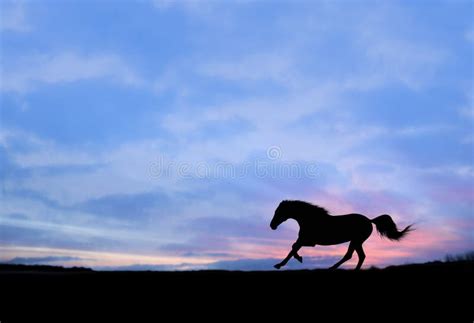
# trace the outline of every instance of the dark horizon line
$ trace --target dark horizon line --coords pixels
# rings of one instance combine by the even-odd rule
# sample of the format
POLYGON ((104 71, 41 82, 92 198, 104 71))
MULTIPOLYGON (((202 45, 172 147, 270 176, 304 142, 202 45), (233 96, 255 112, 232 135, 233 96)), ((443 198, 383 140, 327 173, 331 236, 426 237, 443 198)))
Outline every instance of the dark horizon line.
MULTIPOLYGON (((0 263, 0 273, 16 272, 31 272, 35 273, 40 272, 82 272, 111 273, 142 273, 146 272, 167 273, 206 272, 263 272, 310 272, 314 271, 329 272, 352 272, 352 269, 341 269, 333 270, 326 268, 314 268, 310 269, 306 268, 302 269, 288 269, 281 271, 268 268, 268 270, 262 269, 243 270, 235 269, 208 269, 206 268, 200 269, 178 270, 180 269, 170 270, 155 270, 151 269, 143 270, 122 270, 118 269, 114 270, 105 270, 79 266, 66 267, 57 265, 23 264, 0 263)), ((447 260, 436 260, 419 263, 409 263, 397 265, 391 265, 381 268, 374 266, 360 270, 365 272, 370 271, 388 271, 396 269, 400 269, 418 267, 425 267, 441 265, 459 264, 464 263, 474 265, 474 259, 461 259, 447 260)))

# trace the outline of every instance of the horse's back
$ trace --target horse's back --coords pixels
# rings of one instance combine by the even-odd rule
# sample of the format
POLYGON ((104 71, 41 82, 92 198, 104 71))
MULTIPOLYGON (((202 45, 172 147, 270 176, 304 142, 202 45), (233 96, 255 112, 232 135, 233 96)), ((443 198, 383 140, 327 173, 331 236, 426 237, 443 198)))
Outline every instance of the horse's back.
POLYGON ((371 220, 364 215, 355 213, 350 214, 335 216, 331 216, 331 221, 333 222, 333 226, 335 230, 340 230, 344 233, 349 237, 350 237, 350 241, 355 240, 359 240, 364 241, 372 234, 373 228, 371 220))
POLYGON ((300 231, 300 237, 309 242, 321 245, 329 245, 342 243, 350 241, 357 241, 364 242, 371 234, 373 230, 371 221, 365 215, 353 213, 351 214, 329 216, 312 224, 311 227, 300 231))
POLYGON ((350 213, 352 214, 338 215, 334 215, 329 217, 333 220, 338 221, 350 222, 354 224, 363 225, 371 224, 371 220, 364 215, 355 213, 350 213))

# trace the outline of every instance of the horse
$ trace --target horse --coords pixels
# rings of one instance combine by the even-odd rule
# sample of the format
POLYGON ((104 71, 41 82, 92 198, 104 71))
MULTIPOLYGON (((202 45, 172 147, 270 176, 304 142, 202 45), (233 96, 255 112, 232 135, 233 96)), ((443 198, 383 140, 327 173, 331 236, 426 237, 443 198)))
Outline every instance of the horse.
POLYGON ((373 229, 372 224, 375 224, 376 228, 380 235, 394 241, 399 241, 409 233, 412 229, 412 224, 400 231, 393 220, 390 215, 384 214, 373 219, 371 219, 361 214, 330 215, 328 211, 324 208, 304 201, 294 200, 284 200, 278 206, 271 221, 270 226, 272 230, 276 230, 280 224, 289 219, 296 220, 300 228, 298 238, 292 247, 286 258, 274 266, 277 270, 286 265, 289 260, 293 257, 301 263, 303 262, 303 258, 297 253, 301 247, 313 247, 317 245, 333 245, 350 242, 346 253, 343 258, 328 269, 336 269, 345 262, 352 258, 353 252, 356 251, 358 256, 358 262, 355 270, 360 269, 366 257, 365 253, 362 246, 372 233, 373 229))

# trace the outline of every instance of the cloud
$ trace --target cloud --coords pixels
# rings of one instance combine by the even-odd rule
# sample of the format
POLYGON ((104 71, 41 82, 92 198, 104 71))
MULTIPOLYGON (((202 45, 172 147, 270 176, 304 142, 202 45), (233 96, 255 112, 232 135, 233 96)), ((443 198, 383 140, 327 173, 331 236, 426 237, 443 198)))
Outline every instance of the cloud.
POLYGON ((123 248, 121 252, 116 252, 101 250, 100 248, 93 250, 74 248, 34 246, 8 245, 2 244, 0 247, 0 261, 6 261, 18 257, 22 258, 55 257, 69 257, 80 258, 83 260, 69 260, 65 265, 83 266, 88 267, 111 266, 127 266, 131 264, 136 264, 173 265, 185 263, 191 263, 195 265, 206 264, 215 260, 211 258, 196 258, 190 257, 188 258, 158 255, 157 253, 132 252, 126 253, 123 248))
POLYGON ((212 77, 230 81, 250 82, 249 86, 253 86, 250 83, 258 81, 273 81, 277 83, 289 84, 294 77, 294 65, 291 56, 282 54, 268 53, 257 53, 259 54, 248 55, 243 57, 237 56, 226 62, 216 62, 208 63, 198 68, 200 73, 208 77, 212 77))
POLYGON ((109 195, 98 198, 93 198, 77 204, 73 206, 74 209, 81 210, 90 214, 93 214, 98 217, 108 217, 120 219, 127 219, 131 222, 137 222, 142 226, 149 218, 162 218, 168 216, 172 216, 177 209, 178 200, 177 196, 170 197, 164 192, 155 191, 133 194, 117 194, 109 195))
POLYGON ((201 17, 208 14, 212 10, 216 7, 217 2, 213 1, 186 0, 152 0, 153 7, 159 11, 165 12, 172 10, 181 10, 189 15, 201 17))
POLYGON ((25 92, 33 90, 39 85, 65 83, 75 82, 83 80, 104 79, 121 84, 133 86, 140 84, 142 82, 140 78, 133 69, 126 64, 120 57, 114 54, 80 54, 72 52, 62 52, 54 54, 43 54, 21 57, 5 65, 2 77, 1 90, 8 92, 25 92))
POLYGON ((11 162, 22 169, 31 168, 89 166, 98 166, 101 161, 99 157, 86 151, 69 147, 61 146, 56 143, 52 140, 48 140, 40 137, 30 132, 14 129, 2 128, 0 131, 0 147, 3 147, 11 162))
POLYGON ((6 262, 6 263, 13 264, 22 264, 26 265, 39 264, 55 264, 59 262, 61 263, 65 263, 73 261, 77 261, 84 260, 84 259, 78 257, 64 256, 50 256, 46 257, 16 257, 6 262))
POLYGON ((26 9, 24 5, 23 1, 18 1, 14 0, 12 1, 2 1, 0 8, 0 31, 5 32, 28 32, 32 29, 27 19, 26 9))
POLYGON ((472 28, 468 29, 465 33, 465 39, 469 42, 474 43, 474 28, 472 28))
POLYGON ((0 221, 0 227, 2 234, 1 239, 3 243, 10 243, 14 242, 20 245, 27 243, 35 245, 45 245, 53 247, 67 246, 76 248, 106 246, 111 249, 126 245, 133 246, 141 246, 155 242, 163 242, 163 239, 154 238, 149 235, 145 236, 139 231, 121 228, 107 228, 107 226, 102 224, 83 224, 75 223, 63 224, 51 221, 13 218, 8 218, 3 215, 0 221))
POLYGON ((0 151, 9 167, 9 179, 5 178, 4 186, 14 188, 40 192, 51 200, 60 200, 65 204, 78 203, 88 199, 117 194, 141 193, 149 190, 152 183, 150 172, 150 166, 153 160, 153 143, 148 141, 140 143, 124 144, 116 147, 111 151, 101 151, 94 153, 81 149, 57 144, 26 132, 1 130, 0 135, 0 142, 4 150, 0 151), (89 186, 95 183, 89 190, 83 190, 84 185, 89 186), (22 176, 24 180, 18 181, 18 176, 22 176), (121 180, 124 185, 118 185, 121 180), (12 178, 15 174, 17 178, 12 178), (74 181, 75 185, 71 185, 74 181))
POLYGON ((153 4, 157 9, 164 10, 180 4, 183 3, 192 3, 196 1, 186 1, 168 0, 153 0, 152 2, 153 4))
MULTIPOLYGON (((206 237, 212 236, 216 239, 231 240, 259 238, 260 239, 266 239, 270 240, 275 239, 275 233, 269 229, 269 224, 272 214, 270 211, 265 219, 259 214, 255 214, 254 216, 242 215, 238 217, 215 216, 199 217, 192 219, 181 227, 183 231, 194 232, 206 237)), ((281 228, 278 235, 280 239, 290 239, 296 237, 296 232, 295 232, 286 228, 281 228)))
POLYGON ((471 87, 471 89, 466 93, 465 105, 459 110, 460 114, 468 119, 468 120, 473 121, 474 119, 474 94, 471 87))
POLYGON ((369 76, 368 80, 372 81, 373 86, 379 86, 382 84, 390 82, 400 82, 412 89, 417 90, 421 87, 431 83, 433 79, 433 75, 447 55, 443 50, 429 47, 430 46, 404 40, 386 38, 386 35, 372 35, 363 41, 367 50, 366 54, 369 64, 368 69, 377 71, 375 75, 369 76))

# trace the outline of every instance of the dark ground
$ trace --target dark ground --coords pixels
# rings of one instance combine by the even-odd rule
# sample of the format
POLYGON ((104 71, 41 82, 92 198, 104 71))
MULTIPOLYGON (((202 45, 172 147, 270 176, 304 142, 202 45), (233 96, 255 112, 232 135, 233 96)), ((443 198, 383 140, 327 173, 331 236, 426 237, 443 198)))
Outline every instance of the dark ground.
POLYGON ((36 266, 0 265, 0 323, 23 321, 26 316, 29 322, 46 322, 59 318, 65 322, 73 318, 88 322, 91 316, 96 317, 97 310, 102 314, 115 316, 130 315, 146 315, 159 321, 181 321, 185 318, 195 321, 214 319, 224 322, 240 319, 253 322, 257 314, 264 322, 284 316, 289 321, 331 322, 335 319, 349 317, 351 322, 358 322, 365 318, 376 318, 380 322, 403 318, 410 322, 412 316, 433 318, 448 322, 466 321, 473 322, 473 284, 474 262, 468 261, 442 263, 438 262, 365 270, 358 272, 346 270, 331 271, 321 270, 251 272, 225 271, 165 272, 98 272, 85 269, 64 269, 60 267, 36 266), (446 314, 450 319, 445 321, 446 314))

